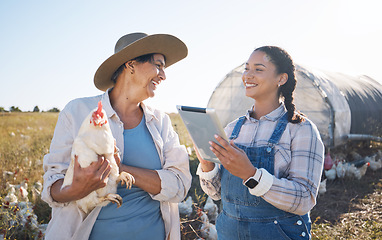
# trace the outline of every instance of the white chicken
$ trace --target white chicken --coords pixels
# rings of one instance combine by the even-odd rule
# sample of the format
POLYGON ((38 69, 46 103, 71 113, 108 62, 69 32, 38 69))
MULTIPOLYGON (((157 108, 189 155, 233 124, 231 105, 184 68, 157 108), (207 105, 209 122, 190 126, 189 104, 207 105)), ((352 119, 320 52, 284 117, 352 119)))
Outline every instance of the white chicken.
POLYGON ((27 202, 29 201, 28 197, 28 193, 27 188, 28 190, 28 185, 26 180, 23 180, 21 184, 17 185, 13 185, 6 182, 6 190, 9 192, 13 192, 12 188, 13 189, 15 190, 14 194, 17 196, 17 200, 19 201, 23 201, 27 202))
POLYGON ((335 180, 336 176, 336 165, 333 165, 331 169, 327 170, 324 170, 326 178, 330 180, 335 180))
POLYGON ((181 203, 178 204, 179 212, 181 214, 187 215, 190 216, 193 210, 193 203, 192 198, 190 195, 186 200, 181 202, 181 203))
POLYGON ((76 201, 78 208, 84 213, 83 218, 93 209, 97 206, 106 206, 110 202, 116 203, 119 207, 122 203, 122 199, 117 193, 117 184, 119 180, 129 188, 130 188, 134 182, 134 177, 130 174, 125 172, 119 173, 119 168, 114 157, 114 140, 107 118, 106 112, 102 108, 101 100, 98 104, 98 108, 94 110, 85 118, 73 143, 71 155, 71 162, 65 176, 62 188, 72 184, 73 180, 74 161, 76 156, 78 156, 78 162, 82 168, 86 168, 93 162, 98 161, 98 155, 101 155, 110 161, 111 170, 105 187, 95 190, 85 197, 76 201))
POLYGON ((346 169, 346 176, 353 178, 351 177, 353 177, 359 180, 364 176, 366 172, 369 165, 370 165, 367 161, 366 163, 362 165, 362 166, 358 168, 353 164, 346 164, 348 165, 346 169))
POLYGON ((16 205, 18 201, 16 194, 15 196, 16 191, 14 187, 12 185, 11 187, 7 188, 8 193, 6 197, 4 197, 4 201, 9 203, 12 206, 16 205))
POLYGON ((207 240, 217 240, 217 232, 216 227, 215 225, 210 223, 208 218, 207 214, 200 209, 198 209, 198 215, 199 215, 202 222, 201 229, 200 227, 201 235, 202 237, 207 240))
POLYGON ((206 211, 210 221, 211 221, 215 222, 218 215, 218 207, 213 201, 210 197, 208 197, 204 206, 204 210, 206 211))
POLYGON ((342 161, 338 162, 338 163, 336 167, 336 174, 338 178, 344 178, 346 174, 346 170, 347 168, 345 164, 342 161))
POLYGON ((366 159, 364 160, 370 164, 370 169, 374 171, 376 171, 381 168, 382 168, 382 159, 380 159, 376 160, 376 156, 378 155, 374 155, 372 156, 364 158, 366 159))
POLYGON ((319 195, 323 195, 326 191, 326 185, 327 179, 326 179, 322 181, 321 180, 318 191, 319 195))

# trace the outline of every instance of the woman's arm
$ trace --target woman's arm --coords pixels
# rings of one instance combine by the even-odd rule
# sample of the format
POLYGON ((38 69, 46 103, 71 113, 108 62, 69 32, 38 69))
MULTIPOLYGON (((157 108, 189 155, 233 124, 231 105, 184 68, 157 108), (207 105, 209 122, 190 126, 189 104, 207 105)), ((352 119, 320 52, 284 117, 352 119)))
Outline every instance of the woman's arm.
MULTIPOLYGON (((163 158, 163 164, 162 169, 156 170, 155 171, 160 180, 159 182, 155 180, 145 184, 153 184, 149 187, 158 189, 155 184, 160 184, 160 191, 156 195, 154 191, 150 192, 153 199, 160 201, 175 202, 179 202, 183 200, 187 194, 191 184, 192 177, 189 168, 189 158, 185 146, 180 145, 178 136, 172 127, 170 119, 168 115, 164 115, 161 119, 161 126, 147 125, 150 131, 155 139, 161 138, 163 142, 162 154, 163 158)), ((153 179, 157 176, 152 175, 153 179)))
POLYGON ((156 170, 145 169, 141 168, 134 167, 121 164, 120 167, 120 171, 124 171, 129 173, 134 177, 135 181, 134 185, 149 193, 153 195, 159 194, 161 190, 161 180, 156 170))
MULTIPOLYGON (((291 140, 291 159, 288 172, 284 178, 277 178, 273 176, 273 183, 270 189, 263 196, 264 199, 276 207, 285 211, 294 213, 300 215, 304 215, 312 209, 316 203, 317 192, 322 173, 324 156, 324 147, 317 129, 315 125, 305 120, 298 128, 291 140)), ((266 170, 262 170, 262 174, 267 174, 271 176, 266 170)))
POLYGON ((98 156, 98 161, 91 163, 87 168, 82 168, 78 162, 78 157, 75 155, 73 175, 73 179, 72 184, 65 187, 61 189, 64 180, 60 179, 54 183, 51 187, 50 193, 54 201, 63 203, 78 200, 86 196, 93 191, 106 186, 107 180, 110 173, 111 168, 108 160, 101 156, 98 156))

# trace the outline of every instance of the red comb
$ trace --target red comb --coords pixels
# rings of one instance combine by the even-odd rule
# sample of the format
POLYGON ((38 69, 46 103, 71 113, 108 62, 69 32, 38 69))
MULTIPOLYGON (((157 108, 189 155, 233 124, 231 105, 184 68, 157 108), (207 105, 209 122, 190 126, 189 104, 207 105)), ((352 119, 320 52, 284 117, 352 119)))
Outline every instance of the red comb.
POLYGON ((93 112, 92 117, 90 120, 90 124, 91 123, 93 122, 95 127, 97 125, 96 122, 97 122, 96 119, 103 118, 103 114, 104 115, 102 111, 102 104, 100 100, 98 103, 98 108, 97 110, 93 112))
POLYGON ((96 113, 100 115, 102 111, 102 104, 100 100, 98 103, 98 110, 97 108, 96 113))

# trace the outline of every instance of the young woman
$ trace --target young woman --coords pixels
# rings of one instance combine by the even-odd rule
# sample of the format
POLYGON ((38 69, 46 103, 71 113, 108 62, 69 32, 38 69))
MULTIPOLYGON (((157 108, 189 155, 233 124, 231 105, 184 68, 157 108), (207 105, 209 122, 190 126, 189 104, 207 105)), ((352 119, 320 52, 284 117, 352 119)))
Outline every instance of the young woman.
POLYGON ((232 239, 309 239, 311 227, 309 212, 315 204, 323 166, 324 147, 316 126, 308 119, 296 111, 293 102, 293 94, 296 84, 294 63, 288 53, 279 47, 265 46, 257 49, 251 54, 247 62, 242 77, 246 95, 254 99, 254 105, 245 115, 228 124, 225 130, 230 139, 229 143, 217 135, 216 140, 221 146, 211 141, 211 149, 223 164, 220 165, 204 160, 198 155, 200 162, 197 172, 203 190, 215 200, 221 199, 223 208, 217 219, 216 224, 219 240, 232 239))
POLYGON ((188 155, 184 146, 180 145, 178 137, 172 127, 169 116, 157 110, 145 105, 142 101, 150 97, 154 97, 157 86, 166 79, 164 69, 187 56, 187 46, 176 37, 164 34, 149 35, 142 33, 132 33, 121 37, 116 44, 115 53, 100 66, 95 75, 94 82, 97 88, 106 92, 98 96, 72 100, 60 113, 49 152, 44 159, 44 183, 43 198, 52 208, 52 218, 46 231, 46 239, 180 239, 180 224, 177 203, 183 200, 191 186, 191 175, 189 171, 188 155), (98 161, 85 168, 81 168, 77 161, 74 170, 73 183, 69 186, 61 188, 65 174, 71 160, 70 155, 73 142, 84 119, 97 104, 100 100, 107 114, 111 129, 121 156, 115 155, 120 161, 120 171, 125 171, 133 175, 135 183, 131 190, 119 185, 117 192, 123 199, 123 205, 117 209, 116 204, 109 204, 104 207, 96 207, 83 221, 74 201, 80 199, 96 189, 103 187, 110 172, 109 162, 100 155, 98 161))

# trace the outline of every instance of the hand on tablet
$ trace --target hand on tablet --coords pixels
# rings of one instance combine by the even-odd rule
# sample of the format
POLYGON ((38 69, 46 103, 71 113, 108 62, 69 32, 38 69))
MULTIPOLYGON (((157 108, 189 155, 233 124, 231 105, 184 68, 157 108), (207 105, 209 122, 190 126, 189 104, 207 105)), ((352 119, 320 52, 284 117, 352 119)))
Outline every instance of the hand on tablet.
POLYGON ((236 146, 232 140, 229 142, 217 135, 215 135, 215 138, 219 144, 211 141, 209 142, 211 146, 211 150, 218 158, 221 162, 225 169, 229 171, 232 174, 244 180, 248 179, 249 177, 254 176, 256 172, 256 168, 252 164, 244 151, 236 146))

